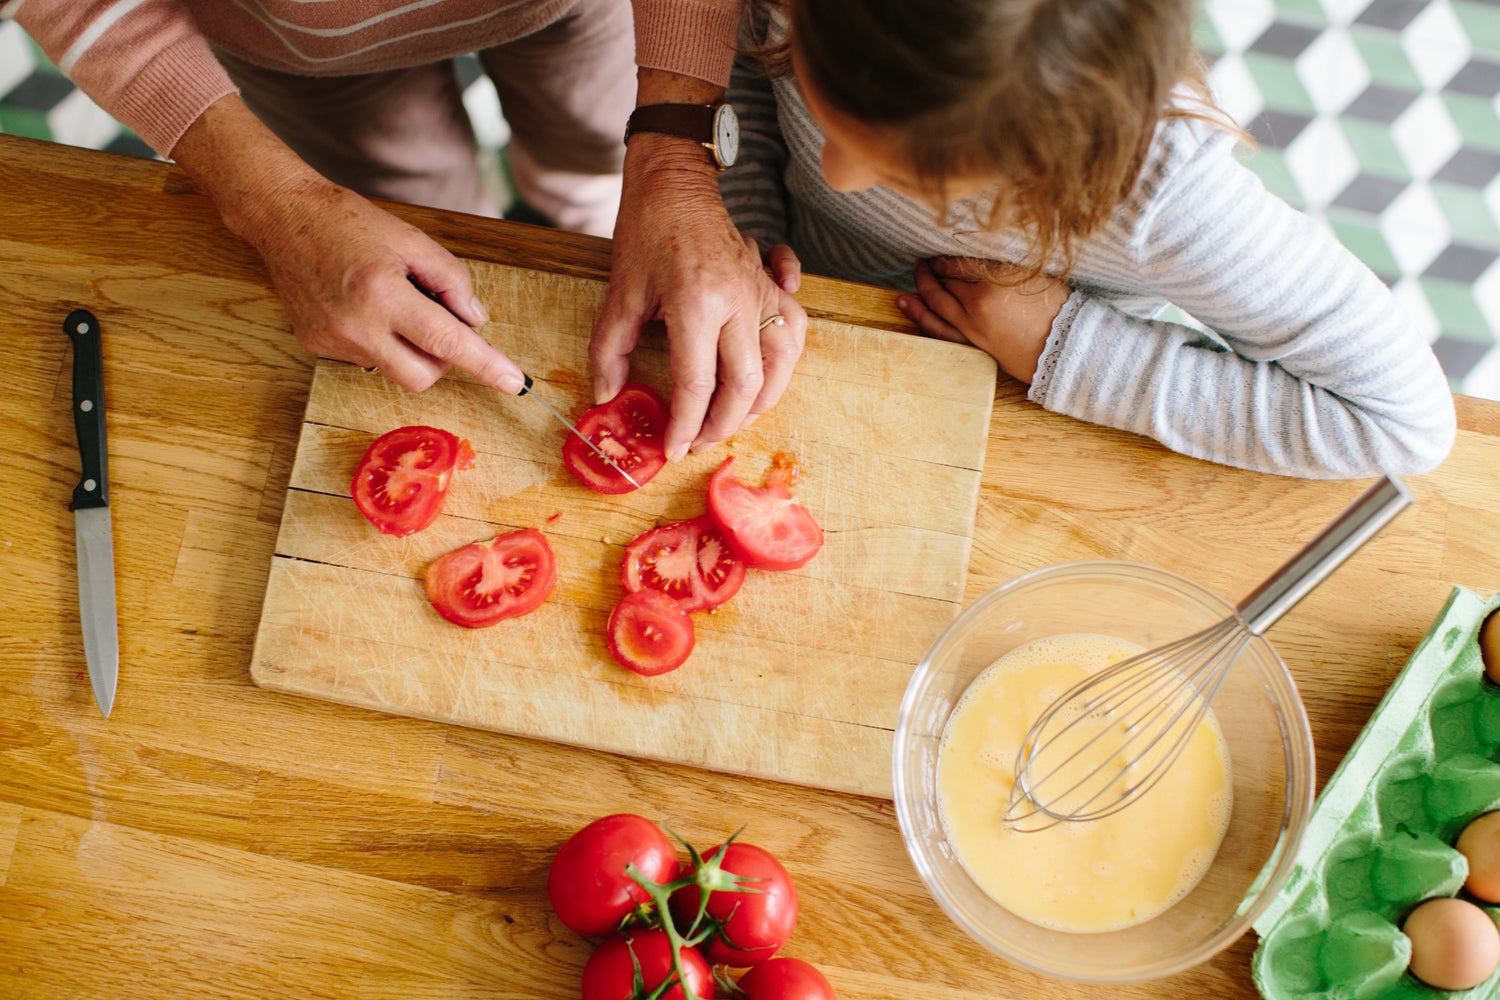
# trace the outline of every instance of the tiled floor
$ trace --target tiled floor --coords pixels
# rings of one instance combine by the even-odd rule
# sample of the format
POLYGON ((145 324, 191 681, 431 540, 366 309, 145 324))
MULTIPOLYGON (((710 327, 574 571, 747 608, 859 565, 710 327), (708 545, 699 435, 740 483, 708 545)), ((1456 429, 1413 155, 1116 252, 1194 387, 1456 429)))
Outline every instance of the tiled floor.
MULTIPOLYGON (((1247 160, 1271 189, 1329 225, 1393 290, 1436 350, 1455 390, 1500 400, 1500 60, 1500 0, 1205 0, 1198 41, 1210 61, 1210 82, 1223 106, 1253 134, 1261 147, 1247 160)), ((150 151, 68 84, 13 22, 0 21, 0 131, 141 155, 150 151)), ((499 150, 507 135, 493 91, 472 60, 460 64, 467 104, 484 148, 499 150)))

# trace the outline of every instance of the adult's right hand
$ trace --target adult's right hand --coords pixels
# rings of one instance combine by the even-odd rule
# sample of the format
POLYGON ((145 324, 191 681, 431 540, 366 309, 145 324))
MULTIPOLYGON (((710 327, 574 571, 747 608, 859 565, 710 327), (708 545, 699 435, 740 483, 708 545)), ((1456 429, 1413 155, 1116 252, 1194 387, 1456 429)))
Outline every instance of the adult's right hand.
POLYGON ((172 152, 175 160, 209 192, 229 228, 251 243, 262 256, 281 297, 298 340, 308 351, 378 369, 411 392, 427 388, 453 364, 500 392, 515 393, 523 386, 519 368, 473 329, 488 320, 464 265, 416 228, 394 217, 358 194, 322 178, 278 141, 234 96, 217 101, 184 135, 172 152), (438 297, 441 305, 424 296, 411 279, 438 297))

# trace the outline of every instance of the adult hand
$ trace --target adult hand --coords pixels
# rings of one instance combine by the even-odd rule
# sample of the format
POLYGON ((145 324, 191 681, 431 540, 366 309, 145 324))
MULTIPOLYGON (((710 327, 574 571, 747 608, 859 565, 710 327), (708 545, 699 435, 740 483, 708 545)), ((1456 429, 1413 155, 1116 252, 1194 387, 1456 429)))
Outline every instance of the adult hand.
POLYGON ((454 364, 500 392, 515 393, 523 385, 520 369, 472 328, 488 320, 463 264, 414 227, 398 219, 356 193, 322 178, 275 138, 233 97, 219 100, 187 131, 174 150, 174 158, 208 191, 229 227, 259 251, 281 296, 299 342, 311 352, 377 368, 406 389, 420 392, 435 381, 454 364), (424 296, 411 279, 439 297, 441 305, 424 296))
POLYGON ((1072 291, 1065 281, 1046 275, 1026 277, 1024 270, 1005 263, 971 258, 941 257, 918 261, 915 268, 916 295, 901 295, 897 306, 929 337, 976 345, 992 355, 1007 374, 1030 385, 1053 324, 1072 291))
POLYGON ((758 249, 739 235, 722 204, 716 169, 696 142, 643 132, 632 137, 626 160, 621 209, 614 234, 611 276, 604 308, 595 326, 590 350, 596 401, 611 399, 628 378, 628 356, 638 343, 643 323, 658 319, 666 322, 673 380, 670 417, 665 444, 670 460, 703 450, 733 434, 773 406, 785 390, 805 340, 807 317, 793 297, 801 279, 795 256, 782 246, 770 254, 775 281, 766 275, 758 249), (761 323, 777 313, 786 319, 783 325, 761 323))

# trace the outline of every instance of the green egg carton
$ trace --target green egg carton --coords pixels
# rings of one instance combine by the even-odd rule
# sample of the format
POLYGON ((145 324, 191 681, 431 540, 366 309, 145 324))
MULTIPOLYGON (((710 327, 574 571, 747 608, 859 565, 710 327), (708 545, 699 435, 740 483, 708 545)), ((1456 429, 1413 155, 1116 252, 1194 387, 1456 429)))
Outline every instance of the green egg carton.
MULTIPOLYGON (((1444 997, 1500 1000, 1500 971, 1473 989, 1452 993, 1428 987, 1407 972, 1411 944, 1398 928, 1413 907, 1427 898, 1458 895, 1467 874, 1467 861, 1451 846, 1468 821, 1500 805, 1500 688, 1485 677, 1476 638, 1485 617, 1500 604, 1500 594, 1486 601, 1464 587, 1458 586, 1317 800, 1287 884, 1253 925, 1260 939, 1251 963, 1256 986, 1266 1000, 1427 1000, 1444 997)), ((1484 907, 1500 924, 1500 907, 1484 907)))

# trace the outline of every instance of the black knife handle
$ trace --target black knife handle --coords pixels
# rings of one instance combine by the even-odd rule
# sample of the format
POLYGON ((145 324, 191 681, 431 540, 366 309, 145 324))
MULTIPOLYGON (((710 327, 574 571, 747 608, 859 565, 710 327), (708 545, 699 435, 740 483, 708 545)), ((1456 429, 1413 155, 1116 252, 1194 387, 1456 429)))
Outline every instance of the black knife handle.
POLYGON ((98 322, 88 310, 79 309, 70 313, 64 321, 64 328, 73 346, 72 404, 83 477, 73 494, 74 510, 108 506, 107 454, 101 335, 98 322))

